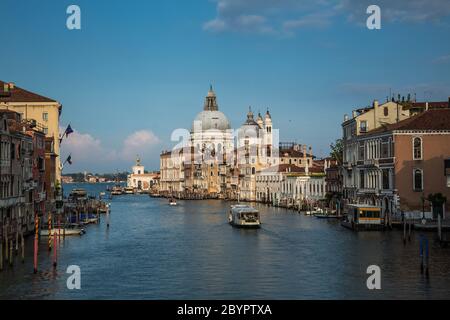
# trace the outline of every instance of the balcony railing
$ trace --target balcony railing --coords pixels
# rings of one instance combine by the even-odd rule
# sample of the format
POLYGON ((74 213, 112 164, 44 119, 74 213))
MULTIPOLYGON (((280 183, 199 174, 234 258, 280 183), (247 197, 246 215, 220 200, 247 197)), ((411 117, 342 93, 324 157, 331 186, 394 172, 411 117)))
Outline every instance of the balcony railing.
POLYGON ((25 203, 25 198, 23 197, 9 197, 11 198, 1 199, 0 200, 0 208, 6 208, 17 205, 23 203, 25 203))

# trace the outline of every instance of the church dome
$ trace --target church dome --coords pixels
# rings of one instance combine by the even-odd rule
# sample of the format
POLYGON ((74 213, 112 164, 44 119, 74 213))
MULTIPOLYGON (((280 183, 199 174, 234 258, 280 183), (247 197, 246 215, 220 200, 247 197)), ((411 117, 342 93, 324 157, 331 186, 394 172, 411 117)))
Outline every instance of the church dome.
POLYGON ((230 124, 225 114, 218 110, 217 98, 213 89, 210 85, 210 89, 205 99, 204 110, 197 115, 192 125, 191 132, 194 132, 194 128, 198 131, 217 130, 225 131, 231 128, 230 124))
POLYGON ((230 124, 226 116, 221 111, 215 110, 212 111, 206 110, 201 112, 197 115, 195 119, 192 128, 193 132, 195 127, 196 129, 196 125, 199 125, 199 129, 203 131, 210 130, 219 130, 224 131, 231 128, 230 124))
POLYGON ((259 135, 259 131, 260 127, 258 123, 254 120, 254 116, 250 106, 247 114, 247 118, 239 130, 240 132, 240 136, 244 137, 247 136, 258 137, 259 135))

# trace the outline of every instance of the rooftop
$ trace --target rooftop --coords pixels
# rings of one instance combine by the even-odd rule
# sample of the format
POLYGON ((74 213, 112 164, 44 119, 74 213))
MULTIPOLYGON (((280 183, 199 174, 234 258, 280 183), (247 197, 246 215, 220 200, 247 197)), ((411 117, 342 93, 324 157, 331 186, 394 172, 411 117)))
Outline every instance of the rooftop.
POLYGON ((367 135, 384 132, 398 130, 416 130, 435 131, 450 130, 450 109, 431 109, 409 118, 393 124, 389 124, 379 128, 369 131, 367 135))
POLYGON ((16 86, 14 84, 5 82, 0 80, 0 102, 6 102, 4 103, 11 102, 57 102, 57 101, 35 93, 26 90, 16 86))

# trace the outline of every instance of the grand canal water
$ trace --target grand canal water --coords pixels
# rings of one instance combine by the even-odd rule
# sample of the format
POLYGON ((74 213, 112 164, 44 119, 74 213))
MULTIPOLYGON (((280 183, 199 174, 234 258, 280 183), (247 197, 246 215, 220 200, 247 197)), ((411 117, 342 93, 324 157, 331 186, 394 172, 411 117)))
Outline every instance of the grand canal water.
MULTIPOLYGON (((228 225, 225 214, 230 203, 219 201, 180 201, 177 207, 167 206, 167 199, 156 199, 143 195, 124 195, 112 199, 111 227, 107 230, 104 218, 99 225, 88 226, 86 234, 81 237, 67 237, 61 245, 57 270, 53 271, 50 255, 46 249, 46 238, 41 239, 38 274, 33 274, 31 238, 27 239, 25 264, 17 260, 13 268, 8 267, 0 273, 0 298, 6 299, 264 299, 409 299, 450 298, 450 249, 442 249, 433 244, 430 250, 430 276, 428 280, 419 273, 419 234, 413 233, 411 244, 403 245, 401 232, 352 232, 340 226, 337 222, 322 220, 282 209, 257 205, 261 212, 263 227, 259 230, 238 230, 228 225), (368 290, 366 268, 374 263, 382 269, 381 290, 368 290), (69 290, 66 285, 68 265, 78 265, 81 269, 81 290, 69 290)), ((95 195, 104 190, 106 185, 82 185, 95 195)), ((78 185, 65 185, 65 192, 69 191, 78 185)))

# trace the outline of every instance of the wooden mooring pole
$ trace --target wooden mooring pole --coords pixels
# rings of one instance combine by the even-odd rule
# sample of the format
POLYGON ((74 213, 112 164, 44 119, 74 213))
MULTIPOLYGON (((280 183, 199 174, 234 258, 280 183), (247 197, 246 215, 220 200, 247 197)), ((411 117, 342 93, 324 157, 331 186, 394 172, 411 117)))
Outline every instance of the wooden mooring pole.
POLYGON ((408 236, 408 241, 411 242, 411 235, 412 223, 413 222, 409 221, 409 225, 408 236))
POLYGON ((406 244, 406 217, 404 217, 403 220, 403 242, 405 246, 406 244))
POLYGON ((4 270, 3 269, 3 235, 0 240, 0 271, 4 270))
POLYGON ((34 266, 34 273, 37 273, 38 269, 37 270, 38 260, 38 249, 39 231, 39 218, 37 214, 35 216, 35 228, 34 247, 34 262, 33 260, 34 266))
POLYGON ((425 273, 428 278, 429 274, 429 246, 428 239, 423 235, 421 235, 420 246, 421 269, 421 271, 422 275, 425 271, 425 273))
POLYGON ((25 247, 24 240, 23 231, 21 231, 21 257, 22 263, 24 263, 25 257, 25 247))

